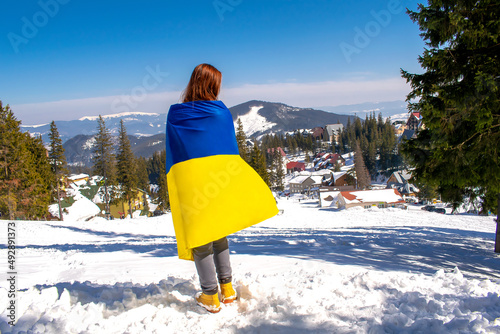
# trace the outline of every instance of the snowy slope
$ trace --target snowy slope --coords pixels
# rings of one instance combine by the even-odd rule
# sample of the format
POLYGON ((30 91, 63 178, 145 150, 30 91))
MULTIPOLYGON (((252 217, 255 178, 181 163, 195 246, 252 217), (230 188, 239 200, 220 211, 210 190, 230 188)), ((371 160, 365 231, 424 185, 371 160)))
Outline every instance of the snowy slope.
MULTIPOLYGON (((209 314, 197 306, 192 297, 199 289, 194 263, 177 259, 174 232, 170 215, 151 218, 109 221, 17 222, 19 288, 18 313, 20 318, 16 326, 11 328, 6 324, 6 311, 0 313, 0 332, 5 333, 192 333, 363 333, 491 333, 500 332, 500 257, 492 252, 495 227, 493 217, 441 215, 412 207, 408 210, 390 209, 353 209, 341 211, 318 208, 315 202, 302 198, 301 203, 295 197, 278 199, 278 206, 284 213, 230 237, 234 281, 241 298, 236 305, 226 307, 218 314, 209 314)), ((8 304, 4 269, 0 278, 0 311, 8 304)), ((0 221, 0 228, 6 231, 6 221, 0 221)), ((6 249, 2 246, 1 253, 5 263, 6 249)))
POLYGON ((255 106, 250 108, 250 110, 247 114, 238 116, 237 120, 234 123, 235 129, 237 129, 237 124, 238 118, 242 122, 243 128, 247 137, 249 137, 256 133, 260 133, 272 128, 276 123, 269 122, 265 117, 259 115, 258 111, 264 107, 262 106, 255 106))

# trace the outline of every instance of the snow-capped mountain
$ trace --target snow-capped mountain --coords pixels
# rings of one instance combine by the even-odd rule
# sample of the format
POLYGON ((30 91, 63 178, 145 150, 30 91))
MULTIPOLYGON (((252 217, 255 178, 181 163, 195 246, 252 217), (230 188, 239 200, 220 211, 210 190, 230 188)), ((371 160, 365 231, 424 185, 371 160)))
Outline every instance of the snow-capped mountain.
POLYGON ((347 115, 355 115, 363 119, 367 116, 366 115, 374 111, 377 117, 380 112, 384 118, 390 117, 392 121, 404 120, 405 122, 409 117, 407 106, 407 102, 400 100, 396 101, 378 102, 370 102, 358 104, 349 105, 329 106, 320 107, 320 109, 325 111, 347 115))
POLYGON ((310 108, 301 108, 285 105, 287 104, 252 100, 235 106, 230 108, 231 113, 235 122, 240 118, 247 136, 257 137, 271 132, 275 133, 291 131, 298 129, 310 129, 316 127, 323 127, 328 124, 332 124, 341 123, 346 125, 349 118, 353 119, 355 116, 344 115, 310 108))
MULTIPOLYGON (((166 114, 135 112, 116 114, 101 116, 104 118, 107 128, 109 128, 112 135, 117 135, 120 127, 120 120, 123 120, 128 134, 133 135, 137 137, 150 136, 158 134, 165 133, 166 114)), ((98 116, 86 116, 77 120, 67 121, 57 121, 55 122, 62 140, 65 142, 71 138, 78 135, 94 135, 97 131, 97 122, 98 116)), ((27 126, 21 125, 22 130, 26 131, 35 136, 41 135, 45 143, 49 143, 48 135, 50 131, 50 124, 44 124, 42 125, 31 125, 27 126)))
MULTIPOLYGON (((351 115, 347 115, 308 108, 299 108, 279 103, 252 100, 229 108, 234 120, 241 119, 247 136, 257 137, 269 132, 278 132, 291 131, 301 128, 311 128, 339 122, 345 125, 349 117, 355 117, 351 115)), ((166 114, 138 112, 115 114, 102 116, 111 132, 114 136, 118 133, 120 120, 124 121, 128 134, 138 137, 150 136, 165 133, 166 114)), ((94 135, 97 131, 97 122, 98 116, 86 116, 77 120, 67 121, 55 121, 63 143, 78 135, 94 135)), ((51 124, 42 124, 40 125, 21 125, 22 129, 29 132, 35 136, 41 135, 43 140, 47 143, 51 124)))
MULTIPOLYGON (((259 137, 267 133, 275 133, 291 131, 298 129, 308 129, 328 124, 341 123, 346 124, 348 119, 356 116, 350 115, 345 115, 308 108, 299 108, 279 103, 252 100, 229 108, 234 121, 241 120, 245 131, 248 137, 259 137)), ((124 121, 134 152, 137 156, 149 157, 156 151, 163 150, 165 142, 165 132, 166 114, 135 112, 131 113, 114 114, 102 116, 112 135, 116 136, 119 132, 120 120, 124 121)), ((91 165, 91 156, 94 137, 97 131, 97 122, 98 116, 86 116, 74 121, 55 121, 65 149, 68 163, 87 166, 91 165)), ((48 136, 50 129, 50 123, 40 125, 22 126, 23 130, 27 131, 34 135, 41 135, 45 143, 49 142, 48 136)))

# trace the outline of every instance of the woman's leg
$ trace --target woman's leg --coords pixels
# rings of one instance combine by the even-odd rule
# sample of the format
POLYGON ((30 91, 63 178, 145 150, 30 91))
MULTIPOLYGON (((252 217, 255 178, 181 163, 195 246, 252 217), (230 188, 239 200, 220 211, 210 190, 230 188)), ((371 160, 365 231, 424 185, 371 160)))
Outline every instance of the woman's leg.
POLYGON ((214 265, 213 247, 211 242, 209 244, 195 248, 193 250, 193 254, 194 260, 199 277, 202 290, 206 295, 215 295, 218 291, 218 287, 214 265))
POLYGON ((214 261, 216 269, 219 282, 223 284, 231 282, 232 278, 232 272, 230 263, 229 254, 228 241, 226 237, 213 242, 213 251, 214 261))

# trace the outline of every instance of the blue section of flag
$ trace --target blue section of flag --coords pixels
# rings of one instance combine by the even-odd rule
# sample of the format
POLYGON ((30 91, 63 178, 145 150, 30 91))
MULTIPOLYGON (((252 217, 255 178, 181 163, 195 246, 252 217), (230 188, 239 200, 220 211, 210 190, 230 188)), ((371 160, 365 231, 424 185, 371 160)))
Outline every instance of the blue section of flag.
POLYGON ((166 131, 166 172, 168 173, 174 164, 192 159, 216 155, 224 155, 239 154, 232 117, 228 108, 220 101, 195 101, 179 104, 175 104, 171 106, 167 116, 166 131))

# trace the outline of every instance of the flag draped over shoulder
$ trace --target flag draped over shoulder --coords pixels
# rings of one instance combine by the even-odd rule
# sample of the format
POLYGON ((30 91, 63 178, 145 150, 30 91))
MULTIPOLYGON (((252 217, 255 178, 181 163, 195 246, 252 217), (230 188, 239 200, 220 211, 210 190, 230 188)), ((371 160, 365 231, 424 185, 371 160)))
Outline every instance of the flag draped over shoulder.
POLYGON ((192 249, 216 240, 258 223, 277 214, 278 210, 273 195, 261 177, 240 157, 236 140, 231 113, 221 101, 195 101, 172 105, 167 116, 166 135, 166 166, 169 197, 176 236, 179 259, 193 260, 192 249))

